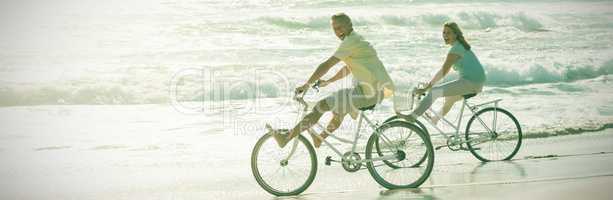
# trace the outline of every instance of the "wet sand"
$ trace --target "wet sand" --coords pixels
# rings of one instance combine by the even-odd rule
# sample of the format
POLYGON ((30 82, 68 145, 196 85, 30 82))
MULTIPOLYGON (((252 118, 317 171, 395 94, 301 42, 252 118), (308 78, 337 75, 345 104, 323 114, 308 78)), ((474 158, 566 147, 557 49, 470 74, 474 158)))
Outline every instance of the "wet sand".
POLYGON ((386 190, 376 185, 365 169, 355 174, 344 173, 333 166, 322 169, 313 186, 302 195, 291 199, 610 199, 613 194, 610 186, 613 182, 613 131, 609 129, 601 132, 589 134, 533 139, 524 140, 522 148, 513 161, 482 163, 478 161, 468 152, 447 152, 443 150, 438 151, 434 170, 430 178, 419 189, 397 190, 386 190), (337 191, 331 191, 330 187, 344 188, 337 191), (326 190, 326 192, 317 191, 318 189, 326 190), (325 178, 322 174, 328 174, 325 178))

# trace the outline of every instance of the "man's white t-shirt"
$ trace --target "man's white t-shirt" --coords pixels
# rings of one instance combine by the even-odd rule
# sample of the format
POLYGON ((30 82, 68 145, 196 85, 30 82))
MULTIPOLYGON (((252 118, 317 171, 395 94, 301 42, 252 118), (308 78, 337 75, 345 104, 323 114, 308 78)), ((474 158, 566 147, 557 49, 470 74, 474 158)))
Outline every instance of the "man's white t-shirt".
MULTIPOLYGON (((347 66, 351 72, 357 85, 361 87, 364 95, 374 97, 379 92, 383 92, 385 98, 394 95, 395 87, 393 82, 383 64, 378 57, 377 53, 370 43, 364 40, 362 36, 353 31, 345 37, 335 52, 333 56, 343 61, 347 66)), ((396 100, 398 98, 394 98, 394 105, 395 110, 398 110, 396 100)))

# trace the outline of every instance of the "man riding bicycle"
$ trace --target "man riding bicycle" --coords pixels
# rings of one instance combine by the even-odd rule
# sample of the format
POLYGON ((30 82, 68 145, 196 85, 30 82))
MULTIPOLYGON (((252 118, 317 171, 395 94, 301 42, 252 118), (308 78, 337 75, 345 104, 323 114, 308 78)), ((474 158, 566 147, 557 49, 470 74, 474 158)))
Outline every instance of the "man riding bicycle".
MULTIPOLYGON (((324 75, 336 64, 342 60, 346 65, 328 80, 320 80, 319 86, 323 87, 335 81, 342 79, 351 73, 354 79, 353 88, 347 88, 339 90, 317 103, 311 112, 304 117, 296 126, 288 131, 280 130, 273 130, 272 134, 280 147, 284 147, 289 141, 300 133, 312 127, 321 117, 326 112, 331 111, 333 116, 326 128, 327 132, 331 133, 341 126, 342 121, 347 114, 351 115, 353 119, 356 119, 359 109, 364 108, 373 107, 380 102, 384 98, 393 95, 395 88, 394 84, 381 61, 378 57, 377 53, 370 43, 364 40, 364 38, 353 30, 351 19, 344 12, 331 16, 331 24, 335 34, 342 41, 333 55, 324 62, 320 64, 304 85, 294 89, 297 94, 304 92, 324 75)), ((314 146, 319 147, 322 142, 321 138, 325 139, 328 135, 323 131, 319 136, 312 135, 314 146)), ((395 103, 395 110, 397 110, 395 103)))

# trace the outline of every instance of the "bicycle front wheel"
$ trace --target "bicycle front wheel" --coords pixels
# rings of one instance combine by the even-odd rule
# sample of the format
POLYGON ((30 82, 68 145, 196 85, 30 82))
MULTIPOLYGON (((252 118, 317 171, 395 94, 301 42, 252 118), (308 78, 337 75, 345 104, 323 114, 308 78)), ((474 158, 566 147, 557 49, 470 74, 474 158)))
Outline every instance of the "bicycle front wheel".
POLYGON ((283 196, 298 195, 307 189, 311 184, 316 176, 317 168, 317 158, 314 149, 307 139, 299 135, 287 144, 284 148, 280 148, 274 139, 271 134, 266 134, 258 140, 252 152, 251 159, 251 164, 252 172, 258 184, 266 191, 276 196, 283 196))
MULTIPOLYGON (((416 158, 415 163, 409 163, 403 162, 402 164, 414 167, 421 165, 426 159, 427 157, 426 153, 424 150, 424 154, 421 159, 417 159, 416 158)), ((402 136, 403 137, 410 138, 412 134, 415 134, 411 131, 406 131, 408 132, 396 132, 398 133, 392 135, 396 141, 397 140, 402 136)), ((417 120, 413 123, 415 124, 423 131, 425 135, 429 137, 429 134, 426 128, 422 123, 417 120)), ((384 141, 382 140, 377 140, 376 144, 375 142, 375 147, 379 156, 383 156, 383 153, 379 143, 384 141)), ((391 161, 383 160, 384 163, 390 167, 394 168, 398 168, 402 167, 391 161)), ((395 120, 403 120, 396 116, 396 115, 389 118, 384 121, 384 124, 395 120)))
POLYGON ((479 111, 468 121, 465 134, 466 143, 471 153, 478 159, 484 162, 506 160, 513 158, 520 148, 522 141, 522 133, 521 128, 516 118, 509 112, 503 109, 495 107, 488 107, 479 111))
POLYGON ((411 188, 415 188, 421 185, 429 176, 432 170, 434 163, 434 157, 433 148, 428 136, 419 128, 413 124, 399 120, 386 123, 377 128, 374 133, 369 139, 366 148, 365 160, 370 173, 377 183, 388 189, 411 188))

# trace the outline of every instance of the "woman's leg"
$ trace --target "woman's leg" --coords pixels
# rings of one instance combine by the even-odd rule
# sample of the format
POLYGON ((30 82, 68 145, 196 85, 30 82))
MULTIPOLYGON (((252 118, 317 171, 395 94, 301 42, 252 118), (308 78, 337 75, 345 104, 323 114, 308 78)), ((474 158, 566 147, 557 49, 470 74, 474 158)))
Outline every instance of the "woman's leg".
POLYGON ((441 111, 441 115, 444 116, 448 113, 456 102, 462 100, 463 98, 463 96, 450 96, 445 98, 445 102, 443 106, 441 111))
POLYGON ((415 117, 421 116, 433 103, 436 99, 441 97, 458 96, 478 92, 481 86, 462 79, 458 80, 448 82, 436 87, 432 88, 430 92, 424 97, 417 107, 413 111, 411 115, 415 117))
MULTIPOLYGON (((450 97, 445 97, 444 101, 444 105, 442 107, 440 115, 442 117, 446 116, 446 115, 451 109, 456 102, 461 100, 464 98, 461 96, 448 96, 450 97)), ((437 124, 440 119, 438 116, 433 116, 432 118, 432 122, 435 124, 437 124)))

